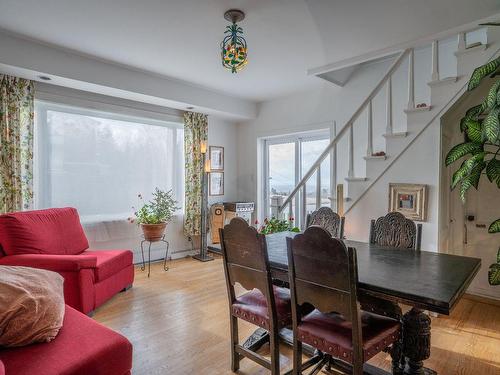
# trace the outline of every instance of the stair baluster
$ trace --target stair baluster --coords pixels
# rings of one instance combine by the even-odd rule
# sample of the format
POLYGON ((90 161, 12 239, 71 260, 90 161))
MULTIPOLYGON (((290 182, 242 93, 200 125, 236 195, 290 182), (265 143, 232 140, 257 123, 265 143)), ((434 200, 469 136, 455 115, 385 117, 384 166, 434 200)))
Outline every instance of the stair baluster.
POLYGON ((434 81, 439 81, 439 58, 438 45, 439 43, 436 39, 432 44, 432 65, 431 80, 434 81))
POLYGON ((461 52, 465 51, 466 47, 466 36, 465 32, 462 32, 458 34, 458 46, 457 51, 460 52, 461 52))
POLYGON ((321 166, 322 165, 318 166, 316 174, 316 210, 320 208, 321 206, 321 166))
POLYGON ((411 111, 411 110, 415 109, 415 102, 414 97, 415 93, 414 84, 414 50, 410 49, 409 57, 408 72, 408 104, 407 109, 411 111))
POLYGON ((392 78, 390 75, 387 81, 386 96, 386 133, 387 135, 391 135, 393 134, 392 113, 392 78))
POLYGON ((349 167, 348 172, 348 178, 354 178, 354 138, 353 125, 352 123, 348 125, 349 127, 349 142, 348 159, 348 163, 349 167))
POLYGON ((373 153, 373 109, 372 100, 370 100, 368 106, 368 123, 367 127, 368 132, 367 137, 367 151, 366 155, 368 158, 372 157, 373 153))

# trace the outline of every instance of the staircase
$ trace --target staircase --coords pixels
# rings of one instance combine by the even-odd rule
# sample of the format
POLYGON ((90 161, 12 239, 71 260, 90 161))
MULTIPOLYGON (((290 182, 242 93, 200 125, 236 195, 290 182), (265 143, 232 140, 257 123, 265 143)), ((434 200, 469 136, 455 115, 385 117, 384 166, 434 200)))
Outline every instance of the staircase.
MULTIPOLYGON (((278 212, 289 217, 295 217, 303 229, 305 223, 308 191, 306 191, 307 183, 314 175, 317 180, 315 193, 316 209, 321 205, 320 193, 321 165, 326 158, 330 156, 331 172, 331 182, 330 197, 332 209, 339 210, 335 194, 337 174, 339 163, 348 164, 347 176, 343 176, 347 190, 347 198, 344 197, 345 215, 357 204, 370 189, 389 169, 396 161, 425 130, 428 126, 441 117, 446 111, 450 104, 454 103, 465 91, 468 80, 474 68, 483 64, 497 56, 500 50, 500 27, 487 28, 487 43, 467 44, 467 35, 473 30, 466 30, 454 35, 457 41, 453 57, 456 62, 456 76, 441 77, 439 72, 440 40, 430 41, 431 53, 431 64, 430 80, 419 76, 418 79, 426 79, 430 90, 430 101, 423 106, 415 104, 415 51, 426 46, 418 45, 398 52, 388 70, 333 138, 329 144, 279 207, 278 212), (401 67, 407 68, 407 105, 403 110, 406 118, 406 131, 394 131, 393 120, 394 111, 393 104, 393 81, 401 67), (360 176, 355 169, 355 154, 355 150, 359 150, 354 130, 356 126, 362 126, 367 136, 363 141, 366 145, 366 151, 362 156, 366 165, 366 173, 360 176), (385 97, 385 134, 374 134, 374 99, 380 95, 385 97), (374 155, 373 139, 381 136, 385 137, 385 155, 374 155), (348 152, 343 158, 337 155, 337 145, 347 140, 348 152), (358 121, 362 117, 363 122, 358 121)), ((448 34, 447 38, 454 36, 448 34)))

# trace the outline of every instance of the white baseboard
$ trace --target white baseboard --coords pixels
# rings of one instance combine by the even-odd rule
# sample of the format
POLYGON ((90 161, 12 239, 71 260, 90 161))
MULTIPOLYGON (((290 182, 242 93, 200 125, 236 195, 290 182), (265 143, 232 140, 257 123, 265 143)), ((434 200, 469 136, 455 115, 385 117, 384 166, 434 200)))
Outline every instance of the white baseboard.
MULTIPOLYGON (((197 254, 200 251, 197 249, 186 249, 184 250, 174 250, 176 251, 169 250, 169 259, 178 259, 197 254)), ((151 249, 151 262, 163 260, 165 255, 165 249, 151 249)), ((134 264, 138 264, 142 263, 142 258, 140 249, 135 251, 134 252, 134 264)), ((148 251, 146 247, 144 251, 145 262, 149 261, 148 260, 148 251)))

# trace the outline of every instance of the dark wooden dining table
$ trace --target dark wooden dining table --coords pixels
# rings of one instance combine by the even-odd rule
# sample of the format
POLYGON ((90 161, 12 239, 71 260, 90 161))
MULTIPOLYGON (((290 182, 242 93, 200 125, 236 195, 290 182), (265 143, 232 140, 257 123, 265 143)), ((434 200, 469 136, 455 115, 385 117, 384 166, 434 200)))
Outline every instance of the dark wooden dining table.
MULTIPOLYGON (((431 320, 424 310, 446 315, 449 315, 481 267, 481 260, 477 258, 459 256, 436 252, 418 251, 387 247, 356 241, 344 240, 346 246, 355 248, 357 252, 359 287, 358 292, 362 309, 394 317, 402 321, 403 329, 403 353, 405 360, 405 374, 436 374, 436 372, 423 366, 423 361, 430 356, 431 320), (400 304, 411 306, 410 310, 403 315, 400 304)), ((298 233, 282 232, 266 236, 268 255, 273 279, 288 284, 288 262, 286 244, 286 237, 293 237, 298 233)), ((368 373, 383 373, 368 364, 364 370, 368 373)), ((256 345, 256 338, 250 339, 249 345, 256 345)))

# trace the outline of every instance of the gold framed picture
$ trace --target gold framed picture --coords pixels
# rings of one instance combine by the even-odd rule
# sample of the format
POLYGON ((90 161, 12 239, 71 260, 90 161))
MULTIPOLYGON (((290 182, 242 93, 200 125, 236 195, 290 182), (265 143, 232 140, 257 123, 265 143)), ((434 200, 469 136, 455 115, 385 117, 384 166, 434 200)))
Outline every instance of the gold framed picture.
POLYGON ((210 172, 209 175, 209 195, 212 196, 220 196, 224 195, 224 172, 210 172))
POLYGON ((209 153, 211 166, 211 170, 214 171, 223 171, 224 169, 224 147, 220 146, 210 146, 209 149, 209 153))
POLYGON ((421 184, 389 183, 389 212, 399 212, 409 219, 417 221, 427 221, 428 185, 421 184))

